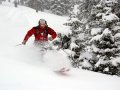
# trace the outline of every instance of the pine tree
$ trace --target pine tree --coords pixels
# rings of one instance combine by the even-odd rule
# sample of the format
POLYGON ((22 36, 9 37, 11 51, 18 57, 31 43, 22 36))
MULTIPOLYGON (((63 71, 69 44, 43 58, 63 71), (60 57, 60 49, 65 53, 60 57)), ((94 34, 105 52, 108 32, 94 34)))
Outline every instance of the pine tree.
POLYGON ((84 29, 82 27, 85 25, 77 18, 77 14, 79 14, 75 11, 79 11, 78 12, 80 11, 75 9, 79 9, 75 7, 77 6, 75 4, 75 6, 71 12, 71 13, 67 22, 63 24, 71 31, 66 35, 62 34, 59 34, 59 38, 58 41, 55 41, 59 44, 60 42, 61 44, 62 49, 66 52, 71 61, 72 65, 75 67, 79 67, 79 58, 81 53, 84 49, 85 45, 85 36, 84 29))
MULTIPOLYGON (((80 44, 78 44, 81 49, 77 49, 79 54, 74 55, 78 57, 76 58, 72 58, 75 68, 77 65, 77 67, 81 67, 85 69, 92 69, 92 66, 90 62, 89 61, 92 57, 92 56, 88 51, 87 53, 85 46, 86 48, 88 43, 87 43, 89 40, 89 28, 87 24, 87 23, 89 19, 90 11, 87 13, 84 12, 85 9, 86 11, 86 8, 84 8, 88 5, 87 1, 82 1, 78 4, 74 5, 73 10, 71 13, 70 17, 70 21, 74 23, 71 25, 70 23, 70 27, 72 31, 72 34, 75 36, 82 36, 78 38, 76 37, 74 37, 75 42, 78 43, 80 44), (80 25, 77 27, 80 29, 76 30, 77 28, 73 27, 77 25, 78 25, 80 25), (77 24, 76 21, 79 21, 80 23, 81 24, 77 24), (78 35, 74 33, 78 32, 78 35), (85 13, 81 13, 81 11, 83 12, 85 13)), ((90 4, 90 7, 92 7, 92 4, 90 4)), ((89 9, 88 7, 87 10, 88 9, 89 9)), ((73 38, 72 36, 71 38, 73 38)), ((75 52, 76 54, 76 51, 75 52)))
POLYGON ((50 8, 51 4, 50 6, 51 0, 44 0, 43 6, 44 4, 44 9, 49 10, 50 10, 50 8))
POLYGON ((24 5, 26 0, 19 0, 19 4, 24 5))
POLYGON ((83 20, 83 22, 86 18, 86 22, 87 22, 90 16, 91 10, 94 4, 95 5, 100 1, 98 0, 81 0, 77 3, 79 6, 80 13, 78 15, 79 20, 83 20))
POLYGON ((37 13, 39 10, 42 11, 44 10, 44 0, 28 0, 26 3, 28 6, 36 10, 37 13))
POLYGON ((50 10, 55 14, 59 15, 63 15, 68 14, 69 9, 71 5, 69 4, 71 4, 70 1, 71 0, 53 0, 52 2, 51 0, 51 5, 50 10))
POLYGON ((83 5, 83 2, 79 2, 79 5, 78 3, 74 5, 71 9, 71 10, 70 14, 69 19, 64 25, 65 25, 70 28, 68 29, 72 32, 68 34, 70 35, 63 35, 59 34, 61 35, 60 38, 61 38, 60 41, 62 41, 62 47, 69 52, 72 52, 70 53, 69 53, 68 57, 70 57, 71 62, 74 67, 78 67, 82 66, 83 68, 90 69, 92 66, 88 60, 92 57, 90 54, 85 52, 85 48, 87 45, 87 43, 89 39, 89 35, 88 28, 86 24, 87 18, 85 17, 84 16, 83 20, 79 18, 80 12, 80 11, 85 9, 81 8, 80 7, 82 3, 83 5), (85 57, 80 57, 83 56, 85 57))
POLYGON ((119 45, 118 43, 120 39, 119 32, 120 29, 119 22, 120 24, 119 20, 120 18, 116 15, 114 11, 114 7, 116 6, 117 2, 117 0, 101 0, 100 3, 93 7, 91 14, 91 20, 89 24, 90 26, 91 34, 91 38, 90 42, 91 44, 90 48, 92 53, 96 56, 96 60, 92 61, 92 63, 94 67, 95 71, 99 71, 110 74, 116 74, 118 71, 117 67, 112 64, 111 61, 112 59, 117 57, 120 56, 120 52, 119 45))

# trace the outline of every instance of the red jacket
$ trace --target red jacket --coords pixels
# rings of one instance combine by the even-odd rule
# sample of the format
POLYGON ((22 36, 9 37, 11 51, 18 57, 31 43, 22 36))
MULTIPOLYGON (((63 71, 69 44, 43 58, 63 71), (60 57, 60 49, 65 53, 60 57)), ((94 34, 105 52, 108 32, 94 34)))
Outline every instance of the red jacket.
POLYGON ((40 27, 33 27, 32 29, 28 31, 24 39, 24 41, 28 42, 27 41, 33 34, 35 38, 35 41, 41 41, 39 40, 48 41, 48 34, 50 34, 53 40, 54 39, 55 39, 57 35, 55 31, 49 27, 46 28, 48 29, 44 28, 44 29, 40 27), (37 30, 35 29, 38 28, 37 30), (38 33, 37 34, 37 32, 38 32, 38 33))

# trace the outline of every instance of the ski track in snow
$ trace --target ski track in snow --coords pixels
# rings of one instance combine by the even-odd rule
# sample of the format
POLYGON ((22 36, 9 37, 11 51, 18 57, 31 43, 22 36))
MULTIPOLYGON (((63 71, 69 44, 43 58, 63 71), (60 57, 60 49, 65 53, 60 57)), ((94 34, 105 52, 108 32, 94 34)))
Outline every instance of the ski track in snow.
POLYGON ((111 76, 84 70, 78 69, 74 69, 72 68, 66 75, 62 75, 58 74, 53 71, 59 64, 56 63, 60 63, 63 62, 59 60, 63 59, 67 59, 66 56, 62 55, 64 53, 60 52, 56 53, 57 52, 48 52, 48 55, 46 54, 44 61, 46 62, 42 62, 40 54, 40 51, 34 47, 33 42, 34 38, 32 37, 31 37, 26 46, 20 45, 22 46, 15 46, 20 43, 21 43, 27 31, 28 30, 35 25, 37 25, 39 18, 44 18, 48 21, 48 25, 57 31, 58 32, 67 33, 69 32, 65 30, 66 28, 61 24, 67 20, 67 18, 66 17, 62 17, 55 15, 50 14, 48 13, 40 12, 37 14, 34 10, 27 7, 18 6, 20 7, 14 9, 13 5, 6 3, 2 4, 4 5, 0 5, 0 25, 1 29, 0 38, 1 43, 0 44, 0 90, 120 90, 119 83, 120 85, 120 78, 116 76, 111 76), (54 54, 56 55, 54 59, 54 54), (58 61, 54 60, 58 59, 58 61), (54 63, 51 62, 56 62, 54 63))

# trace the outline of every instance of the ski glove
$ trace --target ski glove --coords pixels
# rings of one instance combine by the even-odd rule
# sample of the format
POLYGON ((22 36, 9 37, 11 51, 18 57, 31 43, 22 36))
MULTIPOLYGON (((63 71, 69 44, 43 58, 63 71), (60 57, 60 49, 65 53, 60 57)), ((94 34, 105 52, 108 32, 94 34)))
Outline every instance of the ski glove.
POLYGON ((22 43, 24 46, 26 43, 25 39, 22 43))
POLYGON ((47 38, 51 41, 53 40, 52 37, 47 38))

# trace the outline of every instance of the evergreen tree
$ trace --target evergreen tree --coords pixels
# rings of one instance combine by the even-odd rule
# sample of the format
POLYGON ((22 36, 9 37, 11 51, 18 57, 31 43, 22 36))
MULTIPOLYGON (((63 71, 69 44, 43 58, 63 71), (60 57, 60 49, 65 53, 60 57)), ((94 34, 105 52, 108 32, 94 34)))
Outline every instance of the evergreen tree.
POLYGON ((61 46, 63 50, 67 53, 69 58, 70 58, 71 62, 74 67, 79 67, 79 58, 81 54, 84 49, 86 40, 85 41, 85 36, 87 35, 85 35, 83 27, 85 25, 77 18, 77 14, 79 13, 75 12, 80 10, 75 10, 79 8, 76 8, 76 4, 75 7, 74 6, 73 10, 70 15, 69 20, 63 25, 66 25, 70 31, 70 33, 66 35, 62 34, 59 34, 59 38, 58 41, 55 41, 59 43, 57 44, 61 43, 61 46))
POLYGON ((24 5, 25 5, 25 1, 27 0, 19 0, 19 4, 24 5))
POLYGON ((28 0, 26 3, 29 7, 34 8, 36 11, 37 13, 39 10, 42 11, 44 10, 44 3, 43 5, 44 0, 28 0))
POLYGON ((79 12, 78 16, 79 20, 88 22, 88 20, 90 16, 91 10, 94 4, 95 5, 100 1, 98 0, 80 0, 77 4, 80 6, 78 7, 79 9, 80 14, 79 12))
POLYGON ((69 4, 71 4, 70 1, 71 0, 55 0, 51 1, 51 2, 50 6, 51 4, 50 10, 55 14, 59 15, 63 15, 68 14, 69 9, 71 5, 69 4))
POLYGON ((50 10, 50 5, 51 7, 50 3, 51 5, 51 0, 44 0, 44 4, 43 2, 44 5, 44 9, 49 10, 50 10))
POLYGON ((116 13, 117 9, 116 11, 115 8, 118 4, 116 0, 114 1, 110 0, 108 4, 108 0, 101 0, 99 3, 99 0, 93 0, 93 2, 87 6, 86 7, 87 3, 85 3, 79 4, 74 6, 72 11, 70 14, 70 18, 67 23, 63 24, 69 27, 69 30, 71 30, 71 34, 70 32, 69 35, 64 35, 60 34, 60 38, 59 41, 62 41, 62 46, 65 52, 67 52, 69 57, 70 57, 71 62, 74 67, 79 67, 81 66, 82 68, 92 70, 109 74, 116 74, 116 75, 120 72, 119 70, 120 66, 119 68, 120 63, 116 62, 114 63, 118 63, 115 65, 112 63, 114 58, 118 57, 120 54, 120 44, 119 42, 120 38, 120 34, 119 32, 120 28, 120 24, 118 15, 116 13), (85 8, 90 12, 86 13, 84 12, 85 8), (88 8, 88 6, 90 7, 92 8, 88 8), (87 20, 87 16, 89 17, 87 20), (87 42, 88 40, 89 42, 89 43, 87 42), (81 12, 82 10, 82 14, 81 12), (87 30, 87 34, 86 32, 87 30))
POLYGON ((115 14, 114 9, 114 8, 117 4, 117 0, 101 0, 100 3, 93 7, 91 14, 91 20, 89 24, 90 26, 91 33, 91 37, 90 44, 91 42, 90 50, 96 57, 97 58, 92 61, 91 61, 93 65, 95 71, 99 71, 110 74, 116 74, 118 72, 118 68, 111 63, 111 61, 112 59, 117 57, 120 56, 119 42, 120 38, 119 33, 120 28, 119 23, 120 23, 119 20, 120 18, 115 14))

